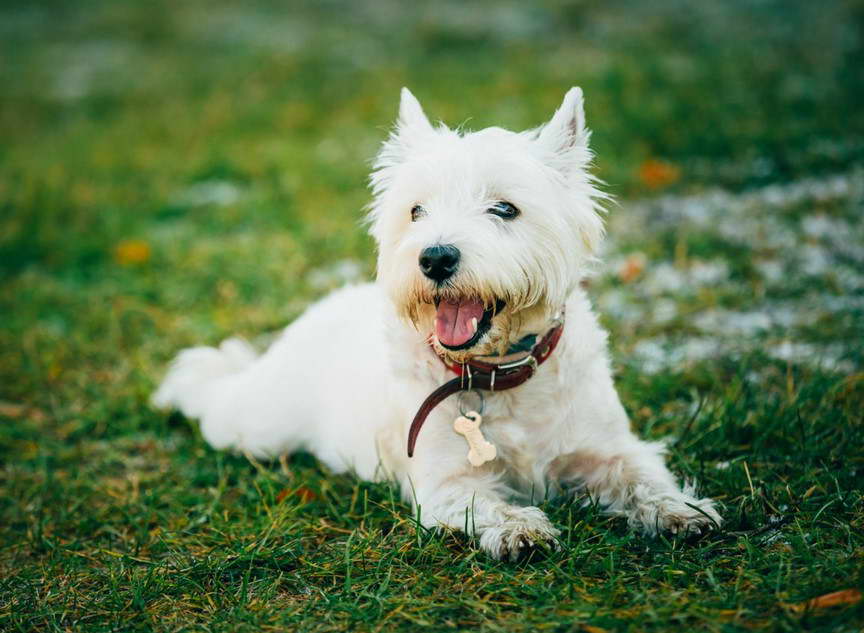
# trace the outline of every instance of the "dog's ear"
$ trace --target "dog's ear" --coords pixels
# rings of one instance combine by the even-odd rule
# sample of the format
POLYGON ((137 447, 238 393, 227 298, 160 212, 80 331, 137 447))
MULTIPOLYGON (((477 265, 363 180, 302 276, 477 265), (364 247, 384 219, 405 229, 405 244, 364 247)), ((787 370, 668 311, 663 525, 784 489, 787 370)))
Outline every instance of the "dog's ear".
MULTIPOLYGON (((401 91, 401 97, 397 121, 389 136, 382 145, 374 161, 370 184, 376 198, 382 196, 390 184, 395 168, 404 163, 411 153, 438 133, 426 116, 419 102, 407 88, 403 87, 401 91)), ((373 235, 378 219, 378 214, 373 206, 369 218, 373 225, 373 235)))
POLYGON ((537 138, 538 142, 542 144, 548 149, 556 153, 566 153, 570 150, 587 147, 590 134, 585 127, 585 121, 582 90, 578 87, 572 87, 566 94, 562 103, 549 122, 540 128, 537 138))
POLYGON ((403 163, 411 152, 437 133, 426 116, 419 102, 409 90, 403 87, 401 93, 399 112, 396 124, 387 140, 383 143, 374 163, 373 188, 377 191, 386 187, 387 169, 403 163))
POLYGON ((576 224, 576 229, 585 248, 585 253, 590 256, 595 252, 603 236, 603 225, 601 217, 604 201, 610 198, 595 187, 596 182, 587 169, 591 161, 592 153, 589 147, 590 133, 585 124, 582 89, 573 86, 566 94, 562 103, 549 122, 537 130, 535 142, 541 146, 543 158, 548 165, 564 175, 572 190, 581 194, 579 198, 583 203, 586 197, 590 203, 575 206, 576 212, 572 217, 576 224))
POLYGON ((434 129, 426 116, 419 102, 406 86, 401 89, 401 96, 397 126, 399 135, 407 135, 418 134, 422 135, 434 132, 434 129))

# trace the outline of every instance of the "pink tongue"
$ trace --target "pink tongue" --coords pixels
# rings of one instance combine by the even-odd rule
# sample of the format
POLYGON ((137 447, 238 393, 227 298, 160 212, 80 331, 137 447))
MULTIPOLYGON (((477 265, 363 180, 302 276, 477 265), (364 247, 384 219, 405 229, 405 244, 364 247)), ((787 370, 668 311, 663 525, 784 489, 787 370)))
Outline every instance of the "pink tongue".
POLYGON ((476 300, 463 300, 458 303, 450 303, 443 300, 438 305, 435 323, 435 330, 438 340, 445 345, 452 347, 463 345, 473 337, 476 331, 472 323, 472 319, 476 319, 478 323, 482 319, 484 312, 484 305, 476 300))

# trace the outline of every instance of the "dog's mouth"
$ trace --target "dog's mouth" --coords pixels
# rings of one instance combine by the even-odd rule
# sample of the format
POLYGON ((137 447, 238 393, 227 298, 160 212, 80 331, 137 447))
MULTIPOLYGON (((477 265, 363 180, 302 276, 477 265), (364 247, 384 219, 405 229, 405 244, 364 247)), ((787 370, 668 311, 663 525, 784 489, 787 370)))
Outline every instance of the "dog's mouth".
POLYGON ((471 348, 488 332, 495 314, 501 311, 505 305, 504 301, 498 300, 490 307, 486 307, 483 302, 476 298, 462 298, 458 300, 440 298, 436 299, 435 334, 439 343, 446 349, 455 351, 471 348))

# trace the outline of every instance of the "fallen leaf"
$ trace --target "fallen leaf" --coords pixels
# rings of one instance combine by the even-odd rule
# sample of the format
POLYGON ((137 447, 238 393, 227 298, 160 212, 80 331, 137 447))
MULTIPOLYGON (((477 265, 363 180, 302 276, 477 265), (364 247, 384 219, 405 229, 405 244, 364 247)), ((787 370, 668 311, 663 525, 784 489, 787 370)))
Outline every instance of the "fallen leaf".
POLYGON ((116 262, 122 265, 131 265, 144 263, 150 259, 151 253, 151 247, 146 241, 140 240, 124 240, 116 245, 114 249, 114 258, 116 262))
POLYGON ((625 283, 630 283, 639 277, 644 271, 646 266, 647 260, 644 254, 640 253, 634 253, 629 255, 619 268, 618 273, 619 278, 625 283))
POLYGON ((305 503, 313 500, 317 498, 316 493, 310 489, 306 487, 301 486, 294 491, 294 495, 300 498, 301 501, 305 503))
POLYGON ((591 625, 586 624, 582 624, 580 629, 586 633, 607 633, 607 630, 603 628, 591 625))
POLYGON ((0 416, 12 418, 20 418, 25 414, 27 407, 22 404, 0 401, 0 416))
POLYGON ((642 163, 639 169, 639 178, 642 183, 649 188, 654 189, 665 187, 678 181, 680 177, 680 169, 676 166, 666 162, 655 159, 648 159, 642 163))
POLYGON ((800 612, 854 604, 860 601, 862 597, 862 592, 857 589, 845 589, 820 596, 801 603, 788 605, 793 611, 800 612))
POLYGON ((226 301, 230 302, 236 299, 238 293, 236 284, 229 280, 220 280, 217 285, 217 292, 220 298, 226 301))
POLYGON ((24 404, 4 401, 0 401, 0 416, 13 419, 28 418, 38 422, 44 421, 47 417, 43 411, 37 408, 24 404))
POLYGON ((289 496, 297 496, 304 504, 317 498, 316 493, 307 487, 302 486, 294 490, 288 489, 283 490, 277 495, 276 499, 277 503, 281 503, 289 496))

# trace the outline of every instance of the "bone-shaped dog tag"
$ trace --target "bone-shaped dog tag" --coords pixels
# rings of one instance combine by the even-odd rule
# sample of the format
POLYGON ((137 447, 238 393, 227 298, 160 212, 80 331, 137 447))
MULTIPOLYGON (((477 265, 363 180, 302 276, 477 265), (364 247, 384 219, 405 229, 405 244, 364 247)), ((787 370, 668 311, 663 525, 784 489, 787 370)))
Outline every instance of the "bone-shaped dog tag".
POLYGON ((470 464, 475 467, 481 466, 485 463, 494 459, 497 455, 497 451, 496 447, 485 439, 480 429, 480 425, 482 421, 481 415, 475 411, 470 411, 464 415, 458 416, 454 422, 454 429, 456 433, 464 436, 469 446, 469 451, 467 456, 470 464))

